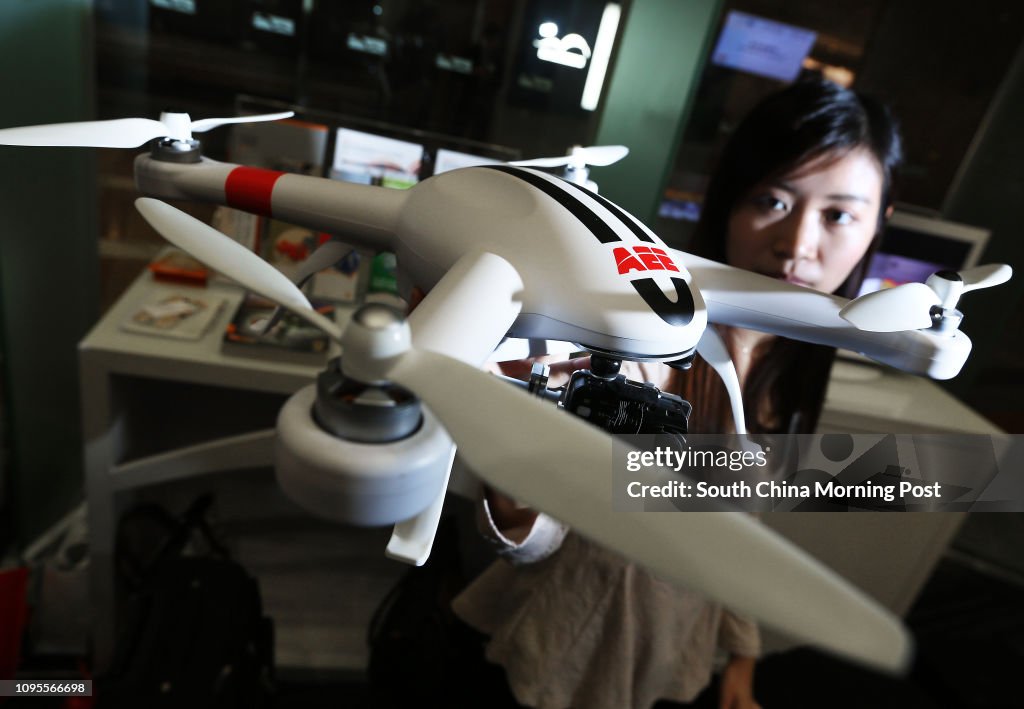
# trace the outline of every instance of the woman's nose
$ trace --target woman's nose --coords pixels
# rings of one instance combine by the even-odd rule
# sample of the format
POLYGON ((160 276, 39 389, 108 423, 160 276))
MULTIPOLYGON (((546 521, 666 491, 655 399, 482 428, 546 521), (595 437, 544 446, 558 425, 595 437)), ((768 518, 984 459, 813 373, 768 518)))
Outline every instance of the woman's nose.
POLYGON ((806 260, 815 258, 818 252, 820 236, 819 231, 819 226, 811 217, 793 213, 790 217, 777 225, 773 247, 775 254, 780 258, 788 260, 806 260))

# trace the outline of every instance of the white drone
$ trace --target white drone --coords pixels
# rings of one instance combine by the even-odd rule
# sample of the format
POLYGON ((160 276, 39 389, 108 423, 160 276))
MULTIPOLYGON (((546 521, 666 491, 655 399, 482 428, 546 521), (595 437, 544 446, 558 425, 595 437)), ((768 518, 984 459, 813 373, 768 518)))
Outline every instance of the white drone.
MULTIPOLYGON (((190 133, 211 126, 182 114, 164 114, 159 121, 134 119, 0 130, 0 144, 132 147, 160 138, 135 161, 136 186, 146 196, 223 204, 334 234, 366 249, 395 251, 405 292, 414 284, 429 293, 408 318, 373 304, 357 311, 344 331, 315 311, 298 288, 262 259, 229 238, 155 198, 138 199, 140 212, 168 240, 246 287, 283 305, 338 340, 344 352, 340 367, 292 396, 278 417, 278 477, 285 491, 310 509, 335 519, 369 525, 396 524, 388 553, 420 564, 430 552, 456 444, 463 459, 483 480, 659 573, 796 637, 878 668, 901 670, 909 661, 911 641, 901 622, 818 562, 742 513, 670 514, 613 512, 611 484, 602 475, 610 469, 612 443, 608 433, 479 369, 505 337, 571 342, 607 361, 685 362, 696 353, 706 358, 727 383, 738 430, 742 432, 742 405, 734 367, 710 321, 848 349, 903 370, 942 379, 957 375, 972 348, 955 306, 961 292, 1004 282, 1012 275, 1009 266, 987 266, 847 301, 671 249, 635 217, 587 189, 528 167, 486 166, 449 171, 401 191, 221 163, 204 158, 190 133)), ((663 481, 670 471, 654 471, 651 482, 663 481)))

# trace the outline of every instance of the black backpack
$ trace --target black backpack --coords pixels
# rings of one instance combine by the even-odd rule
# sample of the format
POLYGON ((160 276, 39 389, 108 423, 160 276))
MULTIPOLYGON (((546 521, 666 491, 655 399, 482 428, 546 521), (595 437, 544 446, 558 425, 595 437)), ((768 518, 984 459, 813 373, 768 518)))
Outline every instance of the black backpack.
POLYGON ((209 494, 196 500, 179 520, 160 507, 149 503, 126 512, 119 525, 115 561, 128 598, 111 672, 96 681, 99 707, 186 707, 193 709, 244 707, 254 709, 270 706, 273 687, 273 623, 263 615, 258 583, 228 553, 212 532, 205 516, 213 498, 209 494), (190 542, 206 548, 202 554, 187 556, 183 553, 190 542))

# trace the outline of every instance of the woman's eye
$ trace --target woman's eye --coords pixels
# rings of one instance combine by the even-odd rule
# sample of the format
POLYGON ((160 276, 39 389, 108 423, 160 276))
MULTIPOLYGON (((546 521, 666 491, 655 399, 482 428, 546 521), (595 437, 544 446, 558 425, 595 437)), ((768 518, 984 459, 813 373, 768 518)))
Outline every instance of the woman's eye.
POLYGON ((788 205, 782 200, 771 195, 762 195, 755 198, 755 203, 760 207, 769 211, 785 211, 788 209, 788 205))
POLYGON ((852 213, 841 210, 828 210, 826 213, 826 217, 829 223, 840 225, 847 225, 855 222, 852 213))

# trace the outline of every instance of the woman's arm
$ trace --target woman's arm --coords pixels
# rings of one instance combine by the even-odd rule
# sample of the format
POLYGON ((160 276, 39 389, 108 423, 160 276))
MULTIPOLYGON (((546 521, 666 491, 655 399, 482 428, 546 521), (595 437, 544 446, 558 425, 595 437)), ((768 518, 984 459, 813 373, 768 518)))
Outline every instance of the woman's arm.
POLYGON ((760 705, 755 700, 753 694, 753 681, 756 658, 733 655, 722 672, 719 700, 719 709, 760 709, 760 705))
POLYGON ((514 564, 534 563, 550 556, 560 547, 568 531, 568 527, 540 512, 520 505, 513 499, 485 485, 478 509, 478 526, 482 534, 496 549, 499 555, 514 564))
POLYGON ((759 629, 754 620, 736 614, 728 610, 723 610, 719 630, 718 644, 729 653, 729 660, 722 673, 719 700, 719 709, 761 709, 753 696, 753 682, 756 659, 762 650, 759 629))

